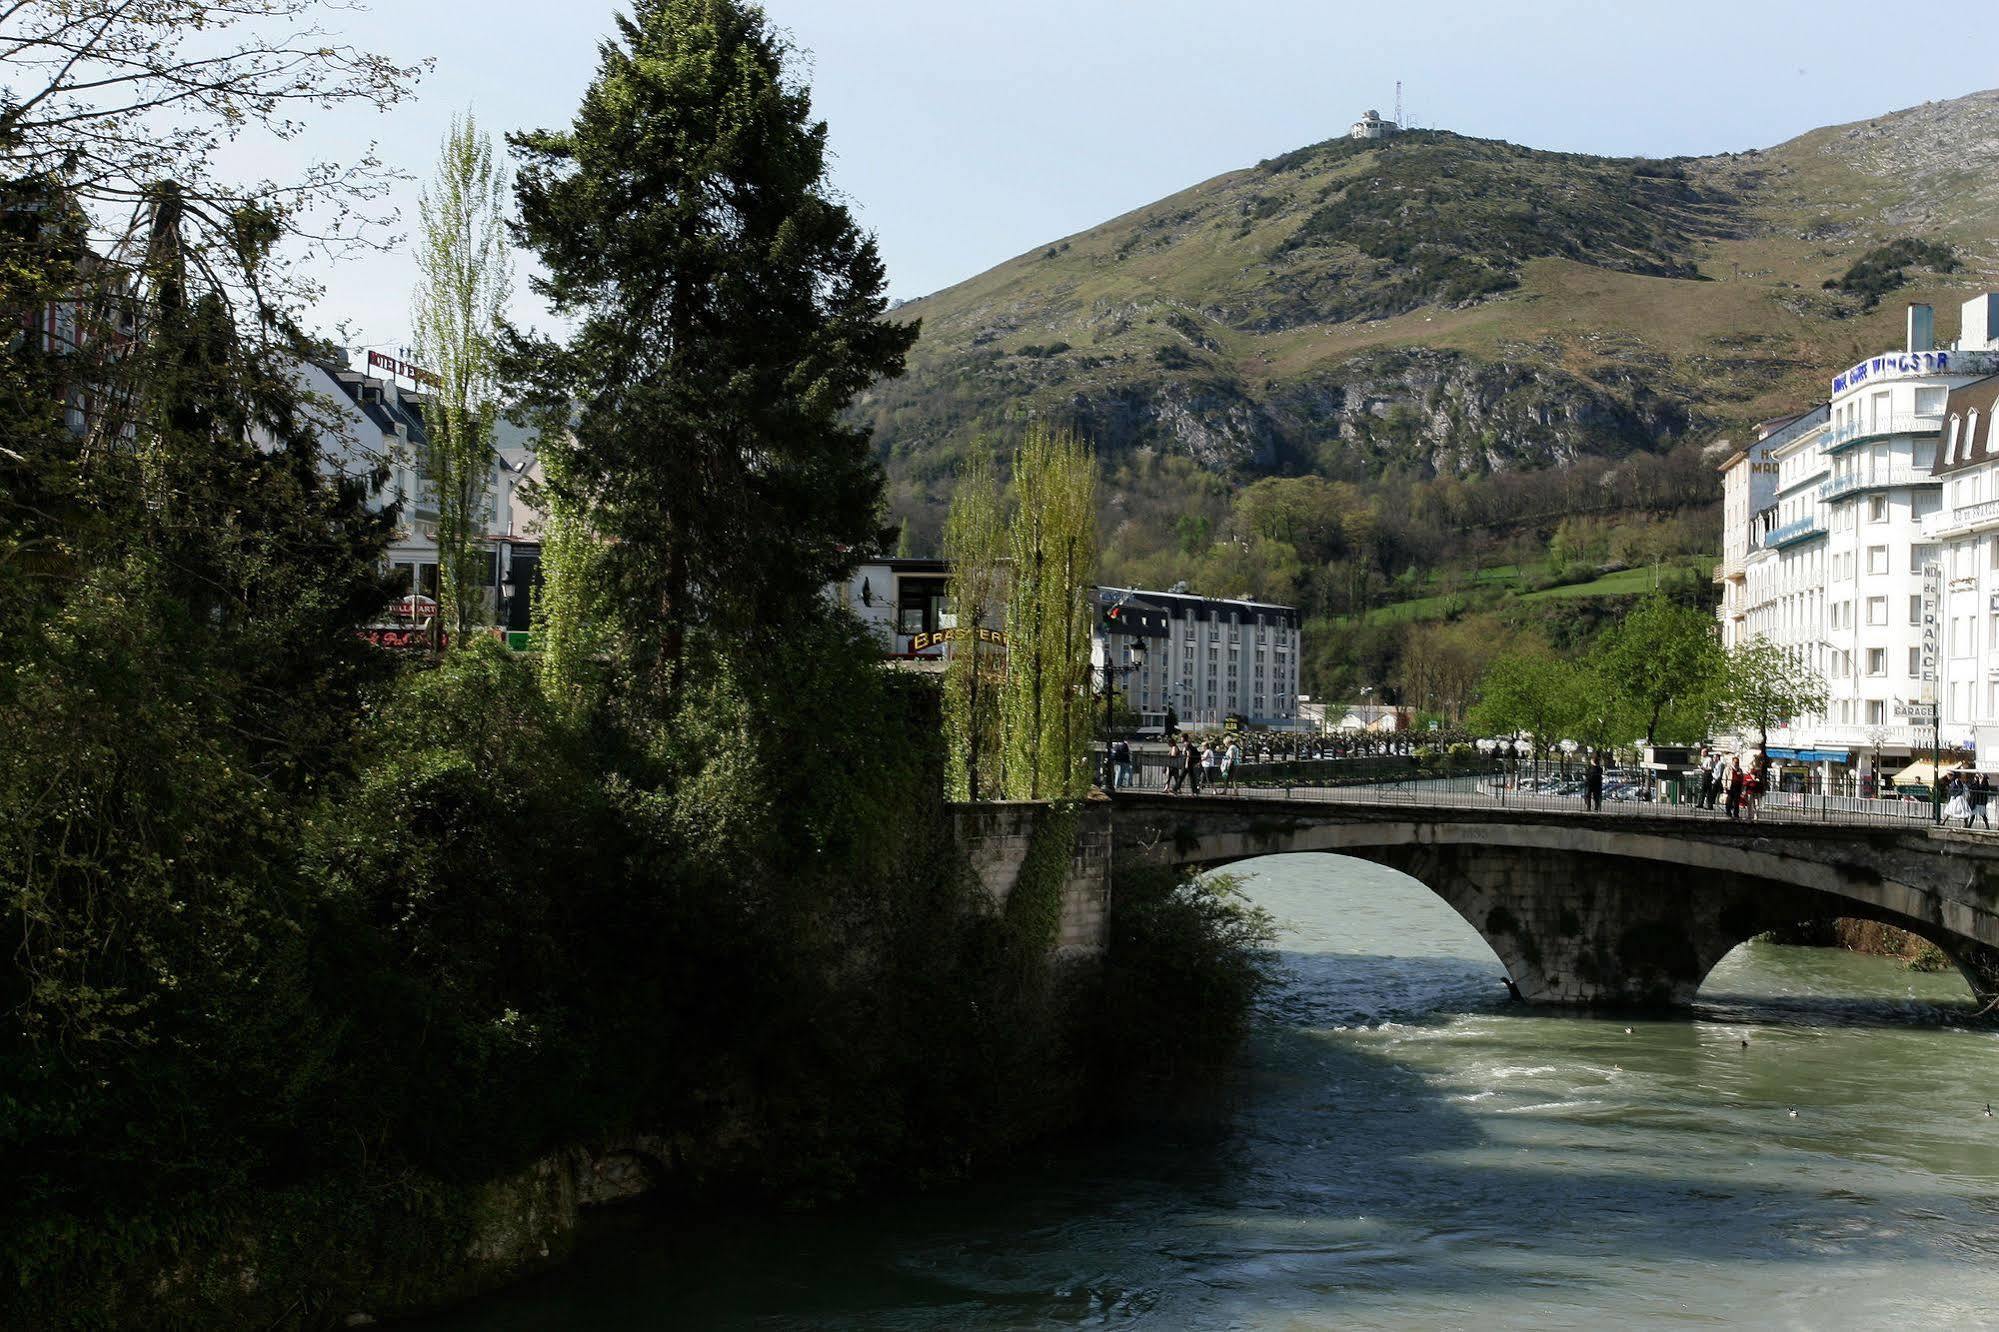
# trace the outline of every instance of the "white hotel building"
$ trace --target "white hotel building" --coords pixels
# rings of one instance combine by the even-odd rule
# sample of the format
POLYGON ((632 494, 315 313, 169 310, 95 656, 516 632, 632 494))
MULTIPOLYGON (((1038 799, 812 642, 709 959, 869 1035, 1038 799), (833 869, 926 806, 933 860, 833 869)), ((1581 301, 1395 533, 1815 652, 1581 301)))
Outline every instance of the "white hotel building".
POLYGON ((1868 773, 1892 772, 1928 752, 1933 737, 1919 705, 1931 693, 1940 703, 1941 748, 1964 761, 1974 747, 1999 759, 1999 438, 1991 432, 1992 402, 1999 385, 1999 293, 1965 303, 1962 335, 1953 348, 1936 348, 1930 307, 1910 306, 1907 348, 1871 358, 1833 379, 1829 403, 1802 418, 1766 427, 1757 442, 1725 464, 1721 619, 1724 642, 1733 645, 1760 636, 1791 649, 1800 667, 1825 678, 1829 703, 1825 715, 1795 718, 1771 735, 1771 755, 1791 773, 1804 766, 1817 788, 1852 794, 1868 773), (1924 652, 1925 565, 1940 566, 1937 651, 1933 660, 1924 652))
POLYGON ((1256 727, 1289 728, 1300 726, 1297 698, 1302 640, 1301 615, 1296 608, 1247 600, 1215 599, 1184 593, 1099 587, 1100 613, 1118 605, 1153 612, 1163 635, 1105 635, 1103 614, 1099 613, 1092 651, 1092 668, 1101 674, 1107 652, 1119 686, 1145 725, 1163 726, 1169 707, 1182 728, 1219 728, 1233 715, 1256 727))

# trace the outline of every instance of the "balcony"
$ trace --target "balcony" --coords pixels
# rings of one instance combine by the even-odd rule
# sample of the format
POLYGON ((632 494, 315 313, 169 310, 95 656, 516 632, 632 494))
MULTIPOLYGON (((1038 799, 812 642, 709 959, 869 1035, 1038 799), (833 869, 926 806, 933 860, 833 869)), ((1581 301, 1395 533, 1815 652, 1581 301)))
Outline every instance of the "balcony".
POLYGON ((1761 549, 1776 550, 1807 540, 1826 535, 1826 528, 1822 520, 1814 514, 1769 531, 1761 540, 1761 549))
POLYGON ((1818 497, 1821 502, 1832 502, 1866 491, 1921 485, 1940 486, 1942 481, 1931 476, 1927 470, 1908 468, 1894 468, 1833 478, 1820 485, 1818 497))
POLYGON ((1925 538, 1943 538, 1962 535, 1999 525, 1999 500, 1989 500, 1937 512, 1926 516, 1922 522, 1925 538))
POLYGON ((1820 441, 1821 453, 1828 455, 1875 440, 1903 435, 1932 435, 1940 433, 1943 421, 1942 414, 1914 415, 1893 415, 1883 420, 1827 427, 1820 441))

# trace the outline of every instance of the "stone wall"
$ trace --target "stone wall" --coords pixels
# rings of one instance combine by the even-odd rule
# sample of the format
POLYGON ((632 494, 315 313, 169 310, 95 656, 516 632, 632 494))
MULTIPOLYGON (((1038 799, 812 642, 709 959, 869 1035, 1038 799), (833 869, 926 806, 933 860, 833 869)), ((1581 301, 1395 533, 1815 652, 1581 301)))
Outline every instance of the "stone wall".
MULTIPOLYGON (((1063 881, 1054 951, 1061 959, 1100 956, 1107 940, 1112 838, 1109 804, 1092 800, 1081 807, 1063 881)), ((1006 907, 1039 831, 1055 817, 1058 807, 1048 802, 986 802, 953 806, 957 843, 982 888, 998 908, 1006 907)))

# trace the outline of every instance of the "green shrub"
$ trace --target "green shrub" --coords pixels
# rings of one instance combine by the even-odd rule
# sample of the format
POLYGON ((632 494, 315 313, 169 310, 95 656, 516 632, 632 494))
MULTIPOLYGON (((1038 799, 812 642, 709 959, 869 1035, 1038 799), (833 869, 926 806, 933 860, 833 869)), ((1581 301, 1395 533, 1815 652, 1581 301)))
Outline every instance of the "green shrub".
POLYGON ((1099 1108, 1113 1112, 1166 1103, 1174 1093, 1211 1082, 1232 1062, 1251 1021, 1255 1002, 1272 978, 1275 959, 1266 946, 1276 937, 1271 917, 1241 896, 1238 880, 1224 875, 1201 876, 1155 864, 1120 865, 1113 889, 1108 946, 1093 1001, 1085 1005, 1085 1044, 1103 1091, 1094 1099, 1099 1108))

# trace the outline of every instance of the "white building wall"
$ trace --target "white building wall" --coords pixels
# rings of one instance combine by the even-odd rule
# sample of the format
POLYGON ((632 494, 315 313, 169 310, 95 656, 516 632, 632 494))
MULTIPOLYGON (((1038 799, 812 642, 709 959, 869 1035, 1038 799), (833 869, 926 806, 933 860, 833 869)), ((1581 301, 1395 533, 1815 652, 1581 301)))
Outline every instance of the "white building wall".
POLYGON ((1757 533, 1743 504, 1725 505, 1724 558, 1746 547, 1740 605, 1720 607, 1725 640, 1732 644, 1760 635, 1793 651, 1799 667, 1825 679, 1829 702, 1824 716, 1798 718, 1771 737, 1773 746, 1896 758, 1927 750, 1931 733, 1905 714, 1923 695, 1921 664, 1923 565, 1933 559, 1944 564, 1946 588, 1937 686, 1944 744, 1969 743, 1975 728, 1999 721, 1999 536, 1985 537, 1986 504, 1999 498, 1998 466, 1948 480, 1932 476, 1949 392, 1999 368, 1999 355, 1977 350, 1923 355, 1885 354, 1835 379, 1828 422, 1780 446, 1773 527, 1757 533))

